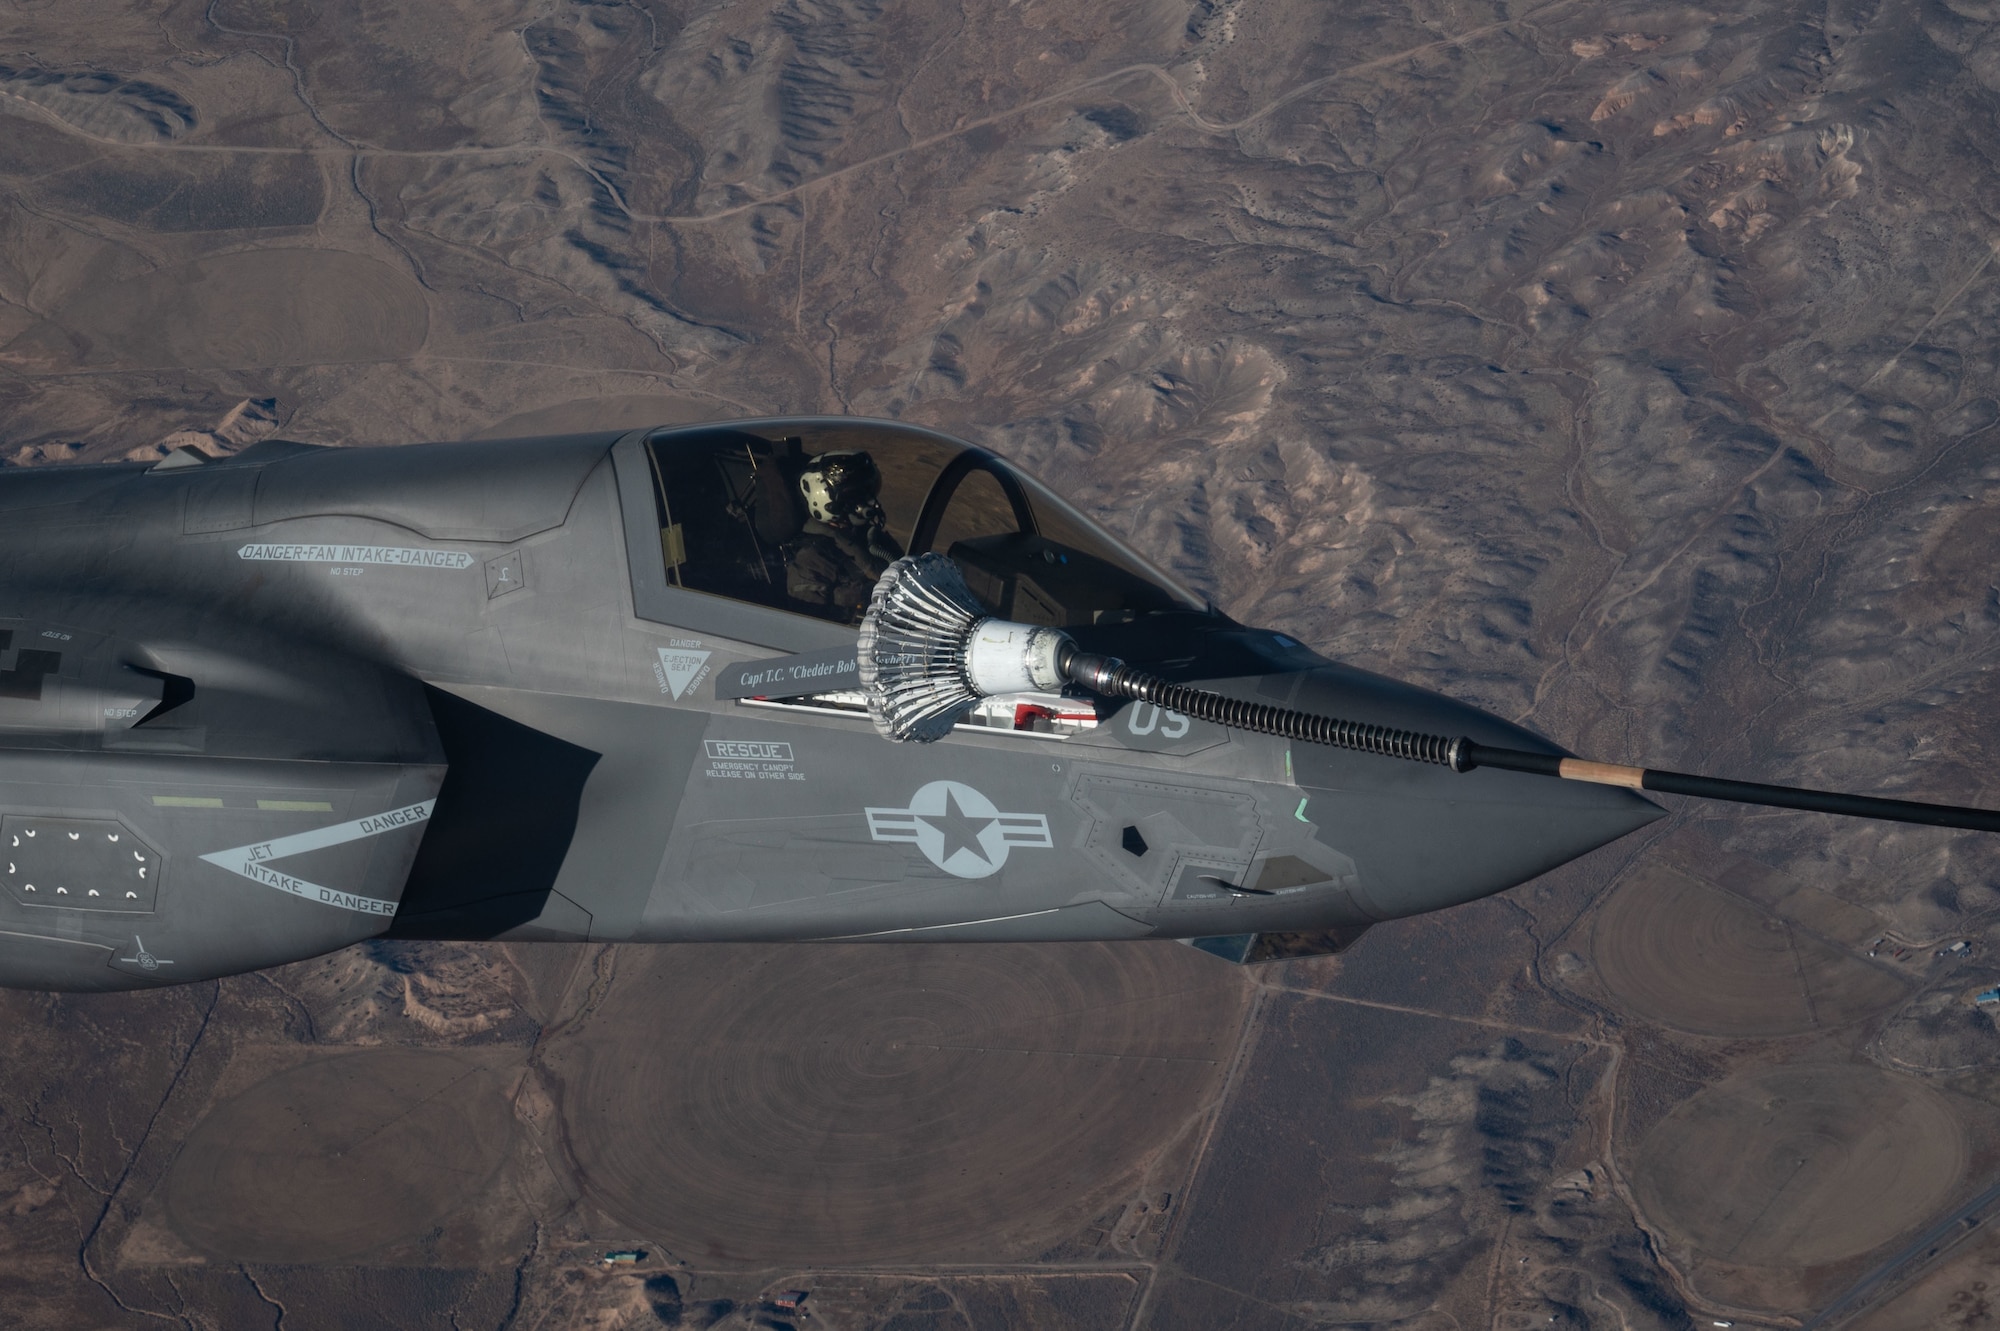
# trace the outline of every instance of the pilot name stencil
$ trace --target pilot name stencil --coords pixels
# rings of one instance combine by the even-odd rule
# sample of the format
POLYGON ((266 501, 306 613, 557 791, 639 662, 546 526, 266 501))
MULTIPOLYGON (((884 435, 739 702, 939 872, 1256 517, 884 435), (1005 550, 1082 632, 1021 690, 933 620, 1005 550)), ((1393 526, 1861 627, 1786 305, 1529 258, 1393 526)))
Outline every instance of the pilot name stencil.
POLYGON ((704 740, 706 753, 710 760, 706 773, 707 777, 718 779, 804 781, 804 774, 795 770, 793 749, 788 741, 704 740))
POLYGON ((811 686, 804 691, 828 693, 850 691, 861 687, 856 652, 850 647, 821 650, 777 658, 730 662, 719 669, 713 694, 718 701, 796 697, 802 684, 811 686))
POLYGON ((366 914, 393 916, 399 907, 397 902, 365 897, 316 884, 278 871, 268 862, 365 838, 428 820, 436 802, 431 800, 327 827, 202 855, 201 860, 253 881, 300 898, 366 914))
POLYGON ((277 561, 350 565, 381 565, 430 568, 464 569, 473 565, 473 556, 465 552, 438 549, 322 544, 248 544, 238 550, 239 559, 251 561, 277 561))
POLYGON ((1047 816, 1039 814, 1001 813, 987 796, 965 784, 949 780, 931 782, 918 789, 905 809, 868 807, 865 812, 873 841, 914 843, 933 865, 960 878, 984 878, 1001 870, 1013 849, 1053 847, 1047 816))

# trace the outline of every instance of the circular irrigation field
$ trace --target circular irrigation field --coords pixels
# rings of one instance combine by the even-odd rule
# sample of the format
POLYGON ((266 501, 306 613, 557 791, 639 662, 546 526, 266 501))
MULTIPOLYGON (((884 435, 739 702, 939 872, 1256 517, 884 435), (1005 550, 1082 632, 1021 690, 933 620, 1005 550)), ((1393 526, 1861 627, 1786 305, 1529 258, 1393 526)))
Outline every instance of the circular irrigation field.
POLYGON ((1948 1102, 1920 1082, 1863 1065, 1774 1068, 1720 1083, 1687 1101, 1649 1131, 1640 1144, 1632 1184, 1644 1210, 1701 1252, 1728 1263, 1769 1267, 1812 1267, 1864 1253, 1902 1234, 1939 1210, 1959 1182, 1967 1157, 1966 1137, 1948 1102))
POLYGON ((1248 989, 1236 969, 1173 944, 694 946, 628 950, 603 1004, 547 1052, 560 1081, 567 1134, 587 1194, 617 1220, 691 1258, 736 1262, 831 1262, 957 1256, 980 1261, 1033 1253, 1075 1231, 1113 1202, 1148 1159, 1193 1125, 1222 1082, 1239 1031, 1248 989))
POLYGON ((1727 1037, 1775 1037, 1846 1024, 1899 1001, 1907 991, 1894 976, 1805 934, 1783 918, 1715 886, 1663 867, 1651 866, 1622 884, 1600 910, 1592 931, 1592 951, 1600 976, 1622 1007, 1637 1015, 1689 1033, 1727 1037))

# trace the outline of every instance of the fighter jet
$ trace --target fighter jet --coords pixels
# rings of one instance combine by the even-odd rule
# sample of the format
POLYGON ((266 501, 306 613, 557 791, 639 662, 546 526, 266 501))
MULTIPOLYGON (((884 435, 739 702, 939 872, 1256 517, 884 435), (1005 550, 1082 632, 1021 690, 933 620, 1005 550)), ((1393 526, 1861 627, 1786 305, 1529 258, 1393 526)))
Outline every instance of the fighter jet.
POLYGON ((1585 762, 1538 735, 1449 698, 1327 660, 1287 635, 1234 623, 1001 456, 939 433, 888 421, 816 417, 368 450, 268 440, 230 458, 0 471, 0 985, 106 991, 201 980, 309 958, 371 938, 642 941, 1186 940, 1237 962, 1342 949, 1371 926, 1504 891, 1662 816, 1640 788, 2000 830, 1995 814, 1733 783, 1585 762))

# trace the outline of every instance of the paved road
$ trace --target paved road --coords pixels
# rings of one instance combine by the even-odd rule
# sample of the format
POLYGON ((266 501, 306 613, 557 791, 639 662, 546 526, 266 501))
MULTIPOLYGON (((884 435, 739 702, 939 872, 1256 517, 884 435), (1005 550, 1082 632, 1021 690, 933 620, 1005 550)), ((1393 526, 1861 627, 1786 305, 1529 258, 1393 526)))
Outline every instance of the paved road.
POLYGON ((1886 1261, 1865 1275, 1800 1327, 1799 1331, 1814 1331, 1833 1326, 1851 1313, 1858 1311, 1885 1282, 1898 1275, 1909 1274, 1952 1248, 1983 1221, 1982 1211, 2000 1202, 2000 1183, 1995 1183, 1943 1218, 1886 1261))

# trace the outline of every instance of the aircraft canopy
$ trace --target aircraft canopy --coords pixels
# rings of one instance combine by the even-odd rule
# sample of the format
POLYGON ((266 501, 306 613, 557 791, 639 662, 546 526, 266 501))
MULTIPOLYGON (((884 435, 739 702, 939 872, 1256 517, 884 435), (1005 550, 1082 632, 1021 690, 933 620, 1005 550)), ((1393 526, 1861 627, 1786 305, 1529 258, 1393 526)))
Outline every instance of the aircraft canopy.
POLYGON ((1202 602, 1023 471, 991 452, 928 430, 888 422, 821 418, 663 429, 647 439, 668 585, 843 623, 858 623, 876 576, 899 555, 940 550, 959 564, 973 590, 996 615, 1022 622, 1068 627, 1130 619, 1153 610, 1202 609, 1202 602))

